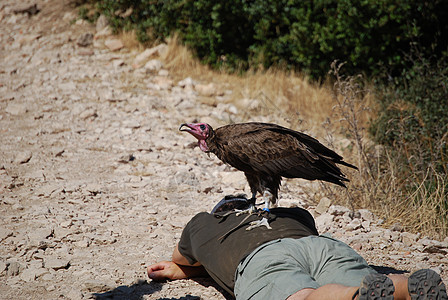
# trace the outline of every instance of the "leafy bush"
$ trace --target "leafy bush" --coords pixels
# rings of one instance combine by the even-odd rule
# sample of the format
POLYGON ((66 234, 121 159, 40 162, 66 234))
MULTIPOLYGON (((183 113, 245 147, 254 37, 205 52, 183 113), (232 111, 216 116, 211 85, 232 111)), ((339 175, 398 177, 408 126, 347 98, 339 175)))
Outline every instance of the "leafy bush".
POLYGON ((361 120, 364 112, 368 111, 365 95, 368 94, 361 76, 340 76, 341 65, 333 65, 332 72, 335 78, 335 111, 348 133, 348 138, 352 140, 358 159, 359 172, 350 177, 349 198, 344 194, 338 201, 343 203, 348 201, 354 207, 368 207, 385 220, 385 225, 400 224, 406 230, 429 235, 435 238, 445 238, 448 233, 448 154, 447 149, 448 135, 447 124, 448 113, 444 108, 447 104, 448 63, 442 61, 437 69, 422 58, 414 61, 413 71, 404 73, 402 78, 396 80, 388 85, 383 85, 384 92, 378 93, 382 100, 383 110, 371 130, 374 135, 384 146, 373 145, 365 137, 365 132, 361 120))
POLYGON ((381 106, 380 113, 377 119, 371 127, 371 133, 379 143, 390 146, 402 153, 398 153, 406 158, 406 163, 412 170, 422 172, 431 165, 439 172, 448 173, 448 76, 448 64, 445 60, 435 63, 431 63, 420 55, 415 58, 409 58, 413 65, 409 70, 403 71, 402 76, 394 78, 392 82, 378 85, 378 94, 381 106))
POLYGON ((371 127, 371 132, 376 141, 386 146, 395 160, 395 165, 399 166, 395 174, 403 182, 401 188, 403 193, 418 206, 423 205, 431 205, 435 211, 437 217, 445 227, 439 228, 441 234, 448 232, 446 225, 448 221, 448 162, 448 103, 448 61, 440 61, 436 63, 431 63, 423 57, 415 56, 409 59, 413 65, 411 69, 403 72, 401 77, 396 77, 391 83, 378 85, 378 92, 381 103, 381 109, 378 117, 371 127))
POLYGON ((304 71, 316 77, 325 75, 333 59, 349 62, 345 68, 352 73, 361 71, 370 74, 383 72, 384 68, 400 70, 404 64, 403 53, 408 53, 410 42, 418 42, 425 50, 439 57, 446 52, 446 41, 448 37, 448 2, 441 0, 430 1, 380 0, 320 0, 310 1, 288 0, 256 0, 252 1, 238 0, 215 1, 195 0, 95 0, 98 9, 109 17, 115 29, 127 29, 136 28, 139 39, 143 42, 165 38, 174 31, 178 31, 184 42, 191 47, 203 61, 215 66, 241 67, 282 65, 292 69, 304 71), (129 16, 123 13, 132 7, 132 12, 129 16))

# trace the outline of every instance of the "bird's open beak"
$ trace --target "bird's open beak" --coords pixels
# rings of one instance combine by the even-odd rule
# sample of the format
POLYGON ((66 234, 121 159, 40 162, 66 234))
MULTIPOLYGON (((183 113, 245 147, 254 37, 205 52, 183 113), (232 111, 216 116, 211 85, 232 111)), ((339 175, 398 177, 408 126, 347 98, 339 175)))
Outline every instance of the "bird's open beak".
POLYGON ((187 131, 187 132, 191 131, 191 129, 190 124, 184 123, 180 125, 179 130, 180 131, 187 131), (183 128, 184 126, 188 127, 188 129, 183 128))
POLYGON ((192 124, 184 123, 180 125, 179 130, 180 131, 184 131, 189 133, 195 137, 199 140, 203 140, 205 139, 201 131, 197 128, 196 124, 192 124), (186 127, 188 128, 185 128, 186 127))

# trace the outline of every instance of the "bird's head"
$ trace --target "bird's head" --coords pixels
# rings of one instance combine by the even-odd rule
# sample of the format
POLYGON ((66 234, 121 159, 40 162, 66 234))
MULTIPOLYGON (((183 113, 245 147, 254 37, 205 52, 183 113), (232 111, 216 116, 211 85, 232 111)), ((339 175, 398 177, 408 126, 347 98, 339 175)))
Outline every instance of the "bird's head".
POLYGON ((189 133, 198 139, 198 143, 201 150, 205 152, 209 152, 210 151, 208 146, 206 142, 207 138, 208 138, 213 135, 213 129, 209 124, 205 123, 184 123, 180 125, 179 130, 181 131, 185 131, 189 133))

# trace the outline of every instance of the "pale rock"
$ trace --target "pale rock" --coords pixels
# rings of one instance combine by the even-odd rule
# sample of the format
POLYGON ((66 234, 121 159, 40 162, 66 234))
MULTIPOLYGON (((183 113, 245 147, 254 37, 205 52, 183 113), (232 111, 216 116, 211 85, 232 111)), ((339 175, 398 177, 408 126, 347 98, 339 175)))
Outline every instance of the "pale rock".
POLYGON ((16 116, 25 114, 28 110, 27 105, 24 103, 18 103, 12 102, 8 104, 5 110, 8 113, 16 116))
POLYGON ((331 205, 332 201, 328 197, 324 197, 318 202, 320 203, 316 206, 315 211, 316 212, 319 214, 323 214, 323 213, 327 212, 328 209, 331 205))
POLYGON ((91 33, 82 33, 77 40, 77 45, 81 47, 86 47, 90 46, 93 42, 93 34, 91 33))
POLYGON ((409 247, 413 246, 416 242, 418 238, 419 237, 415 234, 410 233, 406 232, 402 232, 400 233, 402 242, 408 247, 409 247))
POLYGON ((328 210, 328 213, 335 216, 341 216, 350 213, 350 209, 349 209, 346 207, 339 205, 331 205, 328 210))
POLYGON ((74 12, 66 12, 63 17, 62 19, 65 21, 66 21, 70 22, 76 18, 76 16, 72 13, 74 12))
POLYGON ((0 227, 0 242, 9 237, 13 235, 13 231, 3 227, 0 227))
POLYGON ((349 147, 352 143, 351 140, 344 138, 342 138, 338 140, 337 144, 339 145, 340 149, 345 149, 349 147))
POLYGON ((49 257, 44 259, 44 264, 46 268, 55 270, 64 269, 68 268, 70 265, 70 259, 58 258, 49 257))
MULTIPOLYGON (((83 56, 90 56, 94 55, 94 53, 93 49, 87 48, 81 48, 77 53, 78 55, 83 56)), ((70 98, 76 101, 81 100, 75 95, 70 95, 70 98)))
POLYGON ((372 222, 374 221, 374 214, 370 211, 367 209, 360 209, 358 210, 360 214, 362 220, 364 220, 372 222))
POLYGON ((153 60, 150 60, 145 64, 144 69, 149 72, 156 72, 160 70, 163 66, 163 64, 160 60, 156 59, 151 59, 153 60))
POLYGON ((153 78, 153 83, 154 81, 155 86, 150 86, 153 88, 159 90, 166 90, 170 89, 173 85, 173 81, 170 79, 164 76, 157 76, 153 78))
POLYGON ((419 240, 418 239, 418 243, 426 247, 427 246, 431 245, 435 242, 426 237, 425 237, 423 238, 419 240))
POLYGON ((72 224, 73 226, 73 222, 70 218, 70 220, 66 220, 61 222, 60 225, 63 228, 67 228, 71 226, 72 224))
POLYGON ((430 268, 430 267, 429 263, 423 262, 419 261, 421 262, 416 262, 415 267, 416 270, 422 269, 426 269, 430 268))
POLYGON ((45 185, 38 189, 36 189, 36 195, 41 197, 45 197, 47 198, 49 197, 55 192, 59 189, 59 186, 49 184, 51 185, 45 185))
POLYGON ((178 86, 182 87, 183 88, 193 88, 197 83, 190 77, 188 77, 178 82, 178 86))
POLYGON ((66 228, 56 227, 54 230, 54 237, 58 239, 62 239, 65 238, 72 233, 72 231, 66 228))
POLYGON ((124 45, 121 40, 117 39, 109 39, 104 42, 104 43, 107 48, 112 51, 117 51, 123 48, 124 46, 124 45))
POLYGON ((303 207, 302 203, 296 199, 283 199, 283 198, 278 200, 278 206, 281 207, 303 207))
POLYGON ((42 35, 40 34, 29 34, 25 35, 21 38, 18 40, 20 44, 27 44, 35 40, 39 39, 42 35))
POLYGON ((26 14, 29 16, 35 15, 35 14, 39 13, 40 9, 38 8, 37 4, 31 4, 24 2, 26 3, 21 3, 17 5, 17 4, 13 7, 12 8, 12 12, 15 14, 26 14))
POLYGON ((99 293, 104 292, 110 290, 114 288, 113 284, 106 283, 98 280, 88 280, 83 283, 85 290, 86 289, 91 292, 94 292, 99 293))
POLYGON ((127 119, 123 121, 123 126, 127 128, 137 129, 141 127, 140 121, 139 123, 136 119, 127 119))
MULTIPOLYGON (((51 282, 54 280, 54 275, 50 273, 47 273, 43 274, 40 278, 42 279, 40 280, 51 282)), ((54 285, 51 285, 45 289, 47 289, 47 291, 51 291, 55 289, 54 285)))
POLYGON ((127 136, 132 135, 133 133, 133 132, 132 128, 120 128, 120 131, 122 135, 127 136))
POLYGON ((113 244, 117 242, 117 239, 113 237, 109 236, 103 236, 97 235, 93 237, 94 241, 95 244, 100 245, 106 245, 113 244))
POLYGON ((229 113, 236 115, 238 114, 238 110, 237 107, 231 104, 232 105, 229 105, 227 109, 229 113))
POLYGON ((213 83, 208 83, 210 84, 196 84, 194 87, 195 91, 199 93, 198 94, 206 97, 210 97, 216 94, 216 88, 213 83))
MULTIPOLYGON (((27 268, 29 269, 25 269, 20 275, 20 279, 21 279, 26 282, 30 282, 35 280, 37 277, 37 273, 38 269, 32 268, 27 268)), ((43 270, 47 271, 44 269, 43 269, 43 270)))
POLYGON ((7 21, 7 24, 16 24, 19 18, 17 15, 11 15, 7 21))
POLYGON ((370 226, 371 222, 367 220, 361 222, 362 228, 364 228, 366 232, 369 232, 370 230, 370 226))
POLYGON ((112 63, 115 68, 121 67, 121 66, 125 65, 125 63, 123 59, 114 59, 112 63))
POLYGON ((358 218, 354 218, 356 219, 351 220, 351 222, 346 225, 346 229, 352 231, 359 229, 362 227, 361 222, 358 218))
POLYGON ((161 76, 169 76, 169 74, 168 70, 164 69, 160 69, 162 70, 159 70, 158 75, 161 76))
POLYGON ((45 240, 53 234, 53 229, 50 227, 44 227, 46 228, 41 228, 29 231, 27 235, 31 245, 35 247, 46 246, 42 243, 45 243, 45 240))
POLYGON ((170 179, 169 184, 172 187, 178 186, 180 184, 186 184, 192 186, 197 186, 199 182, 197 177, 194 172, 183 171, 179 171, 170 179))
POLYGON ((221 182, 223 185, 230 186, 237 190, 244 190, 244 188, 247 182, 247 180, 243 172, 220 172, 219 174, 221 178, 221 182))
POLYGON ((20 152, 16 155, 16 156, 14 160, 15 163, 22 164, 28 163, 31 160, 32 156, 32 152, 27 150, 25 150, 20 152))
POLYGON ((65 298, 66 297, 69 299, 76 300, 85 298, 84 297, 82 292, 75 288, 71 288, 69 292, 65 294, 65 298))
MULTIPOLYGON (((36 259, 29 261, 29 263, 27 265, 27 269, 42 269, 43 267, 43 261, 41 260, 37 260, 36 259)), ((44 250, 39 250, 42 251, 44 250)))
POLYGON ((65 149, 61 147, 57 147, 59 148, 56 148, 52 150, 52 154, 56 157, 61 157, 62 155, 65 151, 65 149))
POLYGON ((327 231, 332 225, 332 221, 333 223, 334 216, 328 213, 324 213, 316 218, 315 219, 316 226, 319 232, 322 232, 320 233, 327 231))
POLYGON ((98 115, 96 109, 92 108, 88 109, 87 109, 80 113, 79 117, 84 120, 91 118, 96 118, 98 115))
POLYGON ((403 231, 403 226, 399 223, 393 223, 395 224, 391 225, 389 229, 392 231, 396 231, 399 232, 403 231))
MULTIPOLYGON (((109 27, 111 26, 107 26, 105 27, 99 31, 94 35, 94 40, 99 40, 100 39, 110 36, 113 34, 112 29, 109 27)), ((102 43, 95 44, 95 41, 94 41, 94 45, 96 48, 100 48, 102 45, 102 43)))
POLYGON ((11 207, 16 210, 24 210, 25 208, 22 204, 18 203, 15 204, 11 207))
POLYGON ((76 25, 83 26, 87 26, 89 25, 88 21, 87 21, 83 19, 78 19, 75 23, 76 25))
POLYGON ((24 267, 18 262, 16 261, 12 261, 8 263, 7 275, 8 277, 12 276, 16 276, 20 274, 19 273, 23 271, 24 267))
POLYGON ((99 32, 106 28, 109 24, 107 17, 105 15, 101 14, 98 18, 96 22, 96 32, 99 32))
POLYGON ((147 60, 153 56, 158 55, 158 56, 163 55, 163 54, 166 50, 167 46, 166 44, 160 44, 160 45, 150 48, 147 49, 135 57, 134 62, 134 67, 138 68, 147 61, 147 60))
POLYGON ((0 276, 6 269, 7 271, 7 264, 5 262, 1 261, 0 262, 0 276))
POLYGON ((261 107, 260 101, 256 99, 251 99, 245 98, 240 100, 236 103, 240 106, 239 107, 245 108, 247 110, 252 111, 256 111, 260 109, 261 107))
POLYGON ((85 239, 86 240, 83 240, 75 242, 75 245, 80 248, 85 248, 89 247, 90 243, 90 241, 85 239))

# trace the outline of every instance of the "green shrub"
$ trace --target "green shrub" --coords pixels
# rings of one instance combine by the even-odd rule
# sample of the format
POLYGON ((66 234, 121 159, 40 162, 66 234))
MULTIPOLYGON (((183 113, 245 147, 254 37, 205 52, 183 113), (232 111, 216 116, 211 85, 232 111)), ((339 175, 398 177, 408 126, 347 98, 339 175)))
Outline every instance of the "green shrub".
POLYGON ((215 67, 228 66, 253 67, 279 65, 306 72, 315 77, 324 76, 328 70, 331 62, 336 59, 347 62, 345 69, 351 73, 362 72, 369 74, 381 73, 385 69, 392 70, 394 74, 402 68, 405 61, 402 53, 408 53, 410 42, 418 42, 426 54, 430 52, 438 57, 446 54, 446 43, 448 31, 448 1, 438 0, 429 2, 397 0, 319 0, 311 1, 285 0, 226 0, 211 1, 201 0, 96 0, 97 8, 109 17, 114 28, 127 30, 135 28, 141 42, 145 42, 165 38, 174 31, 178 31, 184 42, 191 47, 199 58, 215 67), (122 13, 132 7, 132 15, 122 17, 122 13))
POLYGON ((401 77, 396 77, 391 83, 378 85, 378 93, 381 104, 380 114, 371 127, 371 132, 376 141, 386 146, 391 152, 400 166, 399 173, 395 174, 403 183, 403 191, 408 195, 417 195, 413 201, 418 201, 418 204, 437 199, 433 204, 445 225, 448 221, 448 175, 448 61, 440 61, 432 64, 426 58, 419 57, 410 60, 413 64, 411 69, 403 72, 401 77), (431 197, 427 195, 439 195, 436 197, 431 197), (426 193, 421 193, 422 189, 426 193))
POLYGON ((407 155, 411 161, 418 157, 426 163, 435 163, 440 171, 444 170, 448 174, 447 166, 448 160, 448 133, 448 61, 433 63, 421 56, 414 59, 408 59, 414 64, 409 70, 403 71, 401 76, 394 78, 392 82, 378 85, 378 97, 381 101, 381 107, 379 116, 371 128, 371 132, 379 143, 398 148, 398 145, 409 145, 407 155), (417 154, 409 150, 417 147, 417 145, 421 145, 420 149, 415 149, 417 154))

